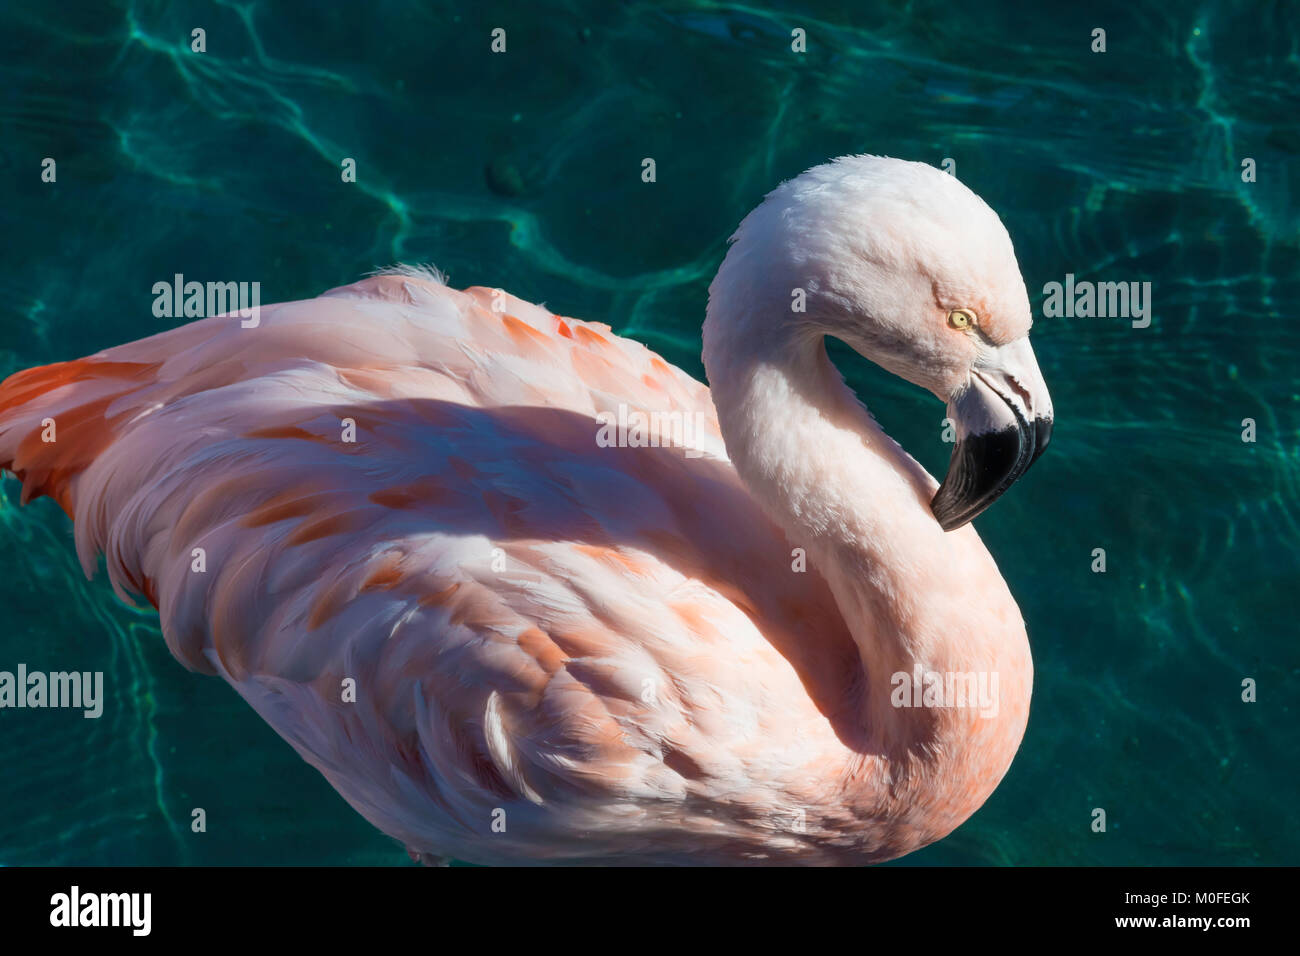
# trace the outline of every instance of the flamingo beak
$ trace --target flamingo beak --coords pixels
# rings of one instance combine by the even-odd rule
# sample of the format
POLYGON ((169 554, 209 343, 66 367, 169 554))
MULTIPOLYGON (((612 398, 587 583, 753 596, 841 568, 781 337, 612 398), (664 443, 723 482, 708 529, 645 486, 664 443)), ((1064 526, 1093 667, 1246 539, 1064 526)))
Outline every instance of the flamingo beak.
POLYGON ((1052 434, 1053 412, 1051 400, 1027 336, 1005 345, 986 349, 973 366, 969 380, 952 395, 948 403, 948 416, 955 422, 957 439, 946 476, 932 501, 932 511, 944 531, 952 531, 970 522, 1001 496, 1045 450, 1052 434))

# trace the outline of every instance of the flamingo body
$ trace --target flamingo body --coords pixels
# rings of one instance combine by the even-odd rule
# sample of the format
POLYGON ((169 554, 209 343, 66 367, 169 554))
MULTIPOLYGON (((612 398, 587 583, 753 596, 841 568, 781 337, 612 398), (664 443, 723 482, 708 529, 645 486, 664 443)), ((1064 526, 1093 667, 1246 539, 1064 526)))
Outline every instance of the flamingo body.
MULTIPOLYGON (((708 388, 635 342, 489 289, 454 290, 413 269, 371 278, 309 300, 264 307, 255 329, 227 316, 206 319, 86 358, 18 373, 0 385, 0 462, 23 479, 23 500, 50 494, 74 518, 77 551, 89 575, 100 552, 120 596, 143 595, 158 608, 168 648, 189 669, 221 676, 362 815, 418 855, 493 863, 872 862, 900 855, 944 836, 976 810, 1007 770, 1026 723, 1032 670, 1019 611, 972 528, 925 538, 963 562, 978 606, 954 607, 943 621, 972 633, 950 662, 995 669, 1000 677, 999 715, 883 711, 888 674, 875 673, 824 565, 797 568, 799 546, 749 491, 728 456, 708 388), (702 427, 695 452, 665 440, 638 447, 602 447, 597 416, 620 407, 693 417, 702 427), (45 421, 56 423, 56 441, 41 441, 45 421)), ((900 595, 890 622, 912 614, 900 595)))

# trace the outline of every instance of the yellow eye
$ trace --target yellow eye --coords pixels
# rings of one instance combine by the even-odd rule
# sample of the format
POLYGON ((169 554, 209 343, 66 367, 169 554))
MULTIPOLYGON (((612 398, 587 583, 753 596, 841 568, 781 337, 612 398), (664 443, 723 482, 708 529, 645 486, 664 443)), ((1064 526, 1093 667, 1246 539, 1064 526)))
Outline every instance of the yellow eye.
POLYGON ((957 309, 950 312, 947 317, 949 325, 955 329, 964 330, 974 326, 977 322, 977 317, 973 311, 966 309, 957 309))

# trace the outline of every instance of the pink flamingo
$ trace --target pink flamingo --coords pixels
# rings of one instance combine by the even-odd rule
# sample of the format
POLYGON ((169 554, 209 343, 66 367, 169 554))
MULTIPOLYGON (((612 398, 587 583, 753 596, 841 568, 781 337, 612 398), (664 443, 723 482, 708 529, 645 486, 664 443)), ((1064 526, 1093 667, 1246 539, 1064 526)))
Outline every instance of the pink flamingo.
POLYGON ((0 462, 23 481, 23 500, 50 494, 75 521, 76 548, 88 575, 101 551, 118 595, 142 594, 158 608, 168 648, 187 668, 221 676, 361 814, 425 862, 864 863, 895 858, 944 837, 980 807, 1010 766, 1026 725, 1033 671, 1022 615, 969 520, 1007 490, 1048 443, 1052 405, 1027 338, 1031 310, 1008 235, 995 213, 956 179, 923 164, 859 155, 817 167, 775 189, 741 224, 710 290, 703 340, 710 390, 639 344, 491 289, 450 290, 432 270, 401 268, 308 300, 265 307, 255 328, 232 317, 212 317, 82 359, 19 372, 0 385, 0 462), (828 361, 823 337, 838 337, 864 356, 946 401, 958 440, 942 486, 882 431, 828 361))

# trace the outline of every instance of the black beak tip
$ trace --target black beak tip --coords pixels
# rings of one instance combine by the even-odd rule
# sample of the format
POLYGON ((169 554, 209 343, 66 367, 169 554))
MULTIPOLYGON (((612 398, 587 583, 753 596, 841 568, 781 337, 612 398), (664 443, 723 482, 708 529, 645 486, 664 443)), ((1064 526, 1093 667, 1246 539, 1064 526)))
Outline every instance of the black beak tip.
POLYGON ((972 513, 952 513, 939 521, 941 529, 945 532, 951 532, 971 523, 976 515, 972 513))
POLYGON ((931 510, 940 526, 947 533, 968 523, 985 510, 1017 480, 1041 454, 1051 439, 1052 419, 1036 418, 1031 424, 1021 419, 1017 427, 968 436, 959 442, 953 453, 948 472, 931 503, 931 510))
POLYGON ((1034 419, 1033 424, 1034 440, 1035 446, 1033 455, 1030 461, 1030 466, 1039 458, 1046 449, 1050 441, 1053 429, 1053 418, 1047 418, 1039 417, 1034 419))
POLYGON ((937 499, 932 504, 932 510, 941 529, 945 532, 950 532, 967 524, 973 519, 973 515, 962 515, 959 510, 941 508, 937 499))

